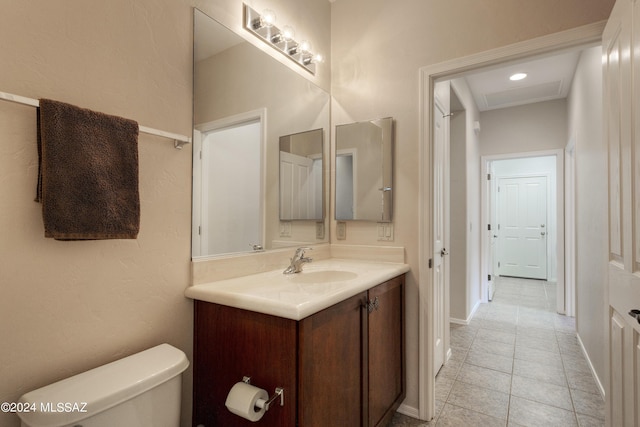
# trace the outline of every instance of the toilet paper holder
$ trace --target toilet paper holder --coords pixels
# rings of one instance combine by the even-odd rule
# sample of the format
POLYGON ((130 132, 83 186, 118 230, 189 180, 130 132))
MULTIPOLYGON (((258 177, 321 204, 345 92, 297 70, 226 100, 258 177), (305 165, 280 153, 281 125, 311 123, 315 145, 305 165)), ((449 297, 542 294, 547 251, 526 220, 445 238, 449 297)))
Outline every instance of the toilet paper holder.
MULTIPOLYGON (((284 406, 284 389, 281 387, 276 387, 275 390, 274 395, 270 397, 264 404, 261 400, 258 400, 257 405, 258 407, 263 408, 268 411, 272 404, 280 397, 280 406, 284 406)), ((251 378, 247 376, 243 376, 242 381, 247 384, 251 384, 251 378)))

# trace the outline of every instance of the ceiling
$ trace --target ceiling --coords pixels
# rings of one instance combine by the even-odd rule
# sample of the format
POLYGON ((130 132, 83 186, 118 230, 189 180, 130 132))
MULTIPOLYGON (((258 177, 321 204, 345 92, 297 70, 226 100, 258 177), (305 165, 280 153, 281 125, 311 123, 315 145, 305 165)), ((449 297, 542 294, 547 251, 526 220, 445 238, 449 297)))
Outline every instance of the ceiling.
POLYGON ((484 111, 521 105, 567 97, 580 55, 579 50, 563 54, 532 59, 481 70, 465 75, 465 78, 474 97, 479 110, 484 111), (519 81, 510 81, 508 77, 517 72, 527 73, 527 77, 519 81))

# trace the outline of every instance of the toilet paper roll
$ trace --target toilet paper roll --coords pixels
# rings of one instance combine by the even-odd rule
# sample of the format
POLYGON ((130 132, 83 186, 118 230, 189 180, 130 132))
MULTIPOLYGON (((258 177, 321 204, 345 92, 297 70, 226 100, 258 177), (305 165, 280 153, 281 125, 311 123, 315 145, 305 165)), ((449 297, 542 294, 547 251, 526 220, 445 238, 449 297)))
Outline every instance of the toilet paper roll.
POLYGON ((231 389, 228 394, 225 404, 229 411, 237 415, 253 422, 260 420, 265 413, 264 402, 269 399, 267 391, 243 382, 237 382, 231 389), (261 400, 261 407, 258 407, 258 400, 261 400))

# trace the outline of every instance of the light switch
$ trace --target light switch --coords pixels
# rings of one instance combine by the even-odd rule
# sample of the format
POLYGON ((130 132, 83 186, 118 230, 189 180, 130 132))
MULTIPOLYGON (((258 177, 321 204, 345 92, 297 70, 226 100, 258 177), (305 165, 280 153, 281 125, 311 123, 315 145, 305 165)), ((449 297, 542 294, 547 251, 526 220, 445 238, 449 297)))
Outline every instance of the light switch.
POLYGON ((291 222, 289 221, 281 221, 280 224, 280 237, 291 237, 291 222))
POLYGON ((393 241, 394 239, 393 224, 391 223, 378 223, 378 241, 393 241))
POLYGON ((342 240, 346 239, 346 222, 337 222, 336 227, 336 237, 338 240, 342 240))

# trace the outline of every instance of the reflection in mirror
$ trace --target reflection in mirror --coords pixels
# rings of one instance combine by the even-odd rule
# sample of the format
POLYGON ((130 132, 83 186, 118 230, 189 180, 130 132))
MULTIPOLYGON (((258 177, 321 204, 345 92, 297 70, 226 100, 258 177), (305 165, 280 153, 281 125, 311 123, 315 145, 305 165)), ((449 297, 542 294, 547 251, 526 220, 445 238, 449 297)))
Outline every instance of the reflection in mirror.
POLYGON ((335 212, 336 220, 342 221, 349 220, 358 220, 384 222, 390 222, 392 217, 393 135, 393 118, 388 118, 336 126, 336 179, 335 212))
POLYGON ((280 137, 280 220, 322 220, 324 216, 324 201, 322 189, 323 175, 323 129, 314 130, 280 137))
POLYGON ((197 258, 327 242, 324 231, 324 214, 328 175, 325 171, 328 144, 322 144, 310 154, 318 162, 320 182, 316 181, 312 209, 305 218, 289 215, 280 220, 280 136, 285 135, 295 136, 313 129, 322 136, 329 128, 329 95, 305 78, 200 11, 194 8, 194 128, 192 257, 197 258))

